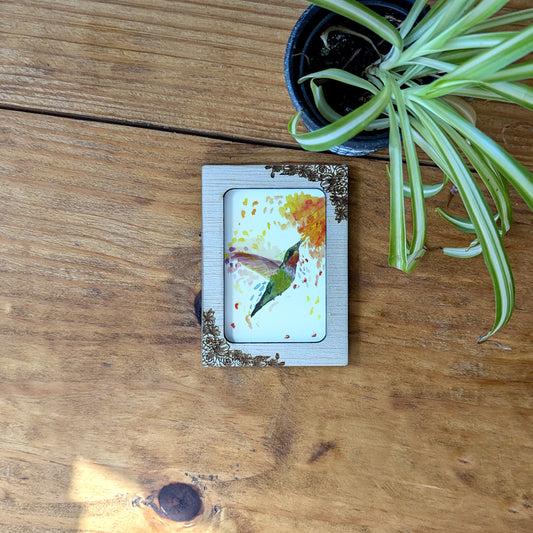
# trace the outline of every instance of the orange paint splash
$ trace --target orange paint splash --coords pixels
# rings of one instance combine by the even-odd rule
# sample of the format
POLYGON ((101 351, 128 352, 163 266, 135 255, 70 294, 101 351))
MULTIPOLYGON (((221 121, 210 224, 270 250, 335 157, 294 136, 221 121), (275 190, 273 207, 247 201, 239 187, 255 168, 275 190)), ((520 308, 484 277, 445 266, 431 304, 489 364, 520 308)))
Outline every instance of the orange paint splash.
POLYGON ((325 197, 315 197, 303 192, 286 196, 286 203, 280 209, 280 214, 290 222, 298 227, 297 229, 301 236, 303 241, 307 243, 313 257, 323 257, 326 232, 325 201, 325 197))

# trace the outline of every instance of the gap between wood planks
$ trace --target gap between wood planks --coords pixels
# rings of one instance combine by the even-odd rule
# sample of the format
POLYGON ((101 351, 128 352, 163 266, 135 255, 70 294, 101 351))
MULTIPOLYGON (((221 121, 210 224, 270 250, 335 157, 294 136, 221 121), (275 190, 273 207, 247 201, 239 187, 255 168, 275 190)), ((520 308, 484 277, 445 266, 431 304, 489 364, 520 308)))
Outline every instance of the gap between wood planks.
MULTIPOLYGON (((232 136, 225 134, 215 134, 198 130, 191 130, 184 128, 180 128, 149 123, 149 122, 101 117, 96 117, 88 115, 65 112, 50 111, 11 105, 0 105, 0 110, 19 112, 58 118, 63 118, 111 125, 122 126, 165 132, 201 137, 222 141, 248 144, 267 147, 293 150, 298 151, 302 149, 299 146, 287 143, 262 140, 257 140, 252 138, 232 136)), ((374 154, 370 154, 362 157, 370 160, 379 161, 388 161, 388 156, 383 156, 374 154)), ((428 161, 419 161, 420 166, 436 167, 436 165, 428 161)))

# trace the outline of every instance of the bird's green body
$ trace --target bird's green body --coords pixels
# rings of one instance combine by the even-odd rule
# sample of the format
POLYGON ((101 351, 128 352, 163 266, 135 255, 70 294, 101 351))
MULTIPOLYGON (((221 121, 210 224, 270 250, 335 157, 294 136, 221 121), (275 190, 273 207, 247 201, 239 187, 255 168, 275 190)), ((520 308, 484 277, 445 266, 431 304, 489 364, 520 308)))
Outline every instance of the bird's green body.
POLYGON ((265 290, 251 314, 252 317, 264 306, 289 288, 294 280, 299 257, 299 248, 301 240, 286 251, 283 261, 276 272, 272 274, 265 290))
POLYGON ((284 270, 281 267, 277 272, 273 274, 263 294, 254 309, 251 315, 252 316, 260 309, 269 302, 289 288, 293 280, 289 274, 284 270))

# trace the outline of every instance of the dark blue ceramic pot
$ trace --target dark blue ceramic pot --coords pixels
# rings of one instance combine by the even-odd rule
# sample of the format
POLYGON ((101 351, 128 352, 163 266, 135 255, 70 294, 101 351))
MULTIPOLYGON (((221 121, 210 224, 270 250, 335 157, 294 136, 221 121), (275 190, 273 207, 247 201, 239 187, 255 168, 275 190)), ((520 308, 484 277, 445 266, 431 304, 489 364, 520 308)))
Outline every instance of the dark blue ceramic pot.
MULTIPOLYGON (((336 14, 312 4, 302 15, 296 24, 289 38, 285 54, 284 71, 287 88, 294 107, 298 110, 302 110, 302 120, 308 130, 313 131, 323 126, 327 125, 327 121, 319 114, 315 107, 312 94, 308 83, 298 84, 298 79, 312 71, 309 65, 310 54, 316 54, 316 44, 324 30, 333 25, 353 26, 352 22, 336 14)), ((374 132, 362 132, 347 142, 329 150, 340 155, 355 156, 361 156, 388 147, 388 129, 374 132)), ((399 21, 403 20, 413 4, 413 0, 358 0, 363 4, 380 14, 399 21)), ((361 39, 361 47, 371 47, 365 41, 361 39)), ((360 76, 362 72, 354 72, 360 76)), ((337 68, 343 68, 342 64, 337 68)))

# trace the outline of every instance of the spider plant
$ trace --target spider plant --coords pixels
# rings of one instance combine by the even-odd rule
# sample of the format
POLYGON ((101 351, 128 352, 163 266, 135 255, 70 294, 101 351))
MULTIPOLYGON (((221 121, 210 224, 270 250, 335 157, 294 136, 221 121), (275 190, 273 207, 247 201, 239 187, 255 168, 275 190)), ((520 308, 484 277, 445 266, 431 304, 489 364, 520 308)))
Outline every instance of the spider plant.
POLYGON ((533 8, 506 14, 496 14, 509 0, 439 0, 421 17, 427 0, 415 0, 405 20, 398 27, 355 0, 313 0, 315 4, 341 15, 369 29, 390 45, 390 51, 368 66, 362 76, 332 68, 304 76, 299 83, 310 83, 316 107, 328 122, 326 126, 308 133, 297 133, 300 111, 289 121, 289 131, 305 150, 322 151, 343 143, 364 130, 386 125, 389 131, 390 224, 389 265, 410 273, 425 252, 426 228, 425 198, 438 193, 447 181, 459 192, 468 217, 459 217, 438 208, 438 213, 456 228, 472 235, 472 243, 464 248, 443 248, 446 255, 468 258, 482 253, 493 283, 495 295, 495 321, 489 332, 479 337, 479 343, 485 340, 508 322, 513 311, 515 295, 513 277, 502 239, 512 224, 512 211, 508 184, 516 189, 529 207, 533 210, 533 174, 494 141, 475 126, 475 110, 463 97, 514 103, 533 111, 533 88, 518 81, 533 78, 533 61, 520 61, 533 51, 533 8), (363 105, 341 117, 327 103, 320 82, 329 78, 368 91, 370 97, 363 105), (416 147, 426 153, 443 172, 443 183, 436 186, 423 184, 416 147), (412 225, 410 239, 406 228, 405 197, 411 199, 412 225), (500 29, 508 24, 519 24, 523 29, 509 31, 500 29), (488 196, 492 197, 495 213, 489 208, 488 196))

